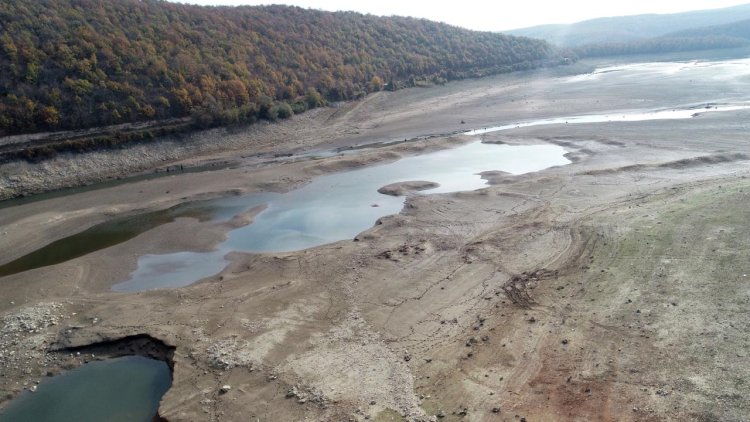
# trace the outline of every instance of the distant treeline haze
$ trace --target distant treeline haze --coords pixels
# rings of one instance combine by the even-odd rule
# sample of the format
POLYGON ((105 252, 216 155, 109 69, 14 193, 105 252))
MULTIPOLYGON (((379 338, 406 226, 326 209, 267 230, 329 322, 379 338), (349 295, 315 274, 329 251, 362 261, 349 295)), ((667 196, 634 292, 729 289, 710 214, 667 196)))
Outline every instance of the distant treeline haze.
POLYGON ((744 47, 750 45, 750 21, 748 19, 727 24, 695 28, 671 33, 661 36, 625 42, 591 44, 574 47, 575 53, 581 57, 588 57, 637 54, 652 54, 687 51, 732 48, 744 47))

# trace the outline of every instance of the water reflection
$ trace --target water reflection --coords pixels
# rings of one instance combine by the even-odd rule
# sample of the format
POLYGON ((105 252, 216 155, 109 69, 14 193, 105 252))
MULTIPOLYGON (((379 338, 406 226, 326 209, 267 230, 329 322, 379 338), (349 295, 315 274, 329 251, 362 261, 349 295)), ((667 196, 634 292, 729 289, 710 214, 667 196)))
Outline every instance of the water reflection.
MULTIPOLYGON (((183 252, 161 255, 146 255, 139 259, 138 267, 129 280, 112 287, 117 291, 136 291, 155 288, 183 286, 218 272, 228 264, 223 256, 232 251, 261 252, 278 252, 295 251, 351 238, 371 227, 378 218, 400 212, 405 199, 381 194, 376 191, 384 185, 411 180, 424 180, 437 182, 440 186, 425 193, 442 193, 473 190, 486 186, 486 182, 477 174, 484 171, 498 170, 516 174, 538 171, 549 167, 568 164, 563 147, 553 145, 513 146, 487 144, 476 142, 457 148, 406 158, 390 163, 316 177, 310 184, 285 194, 270 197, 267 208, 257 216, 252 224, 230 231, 227 239, 212 252, 183 252)), ((257 206, 257 199, 250 195, 248 200, 257 206)))

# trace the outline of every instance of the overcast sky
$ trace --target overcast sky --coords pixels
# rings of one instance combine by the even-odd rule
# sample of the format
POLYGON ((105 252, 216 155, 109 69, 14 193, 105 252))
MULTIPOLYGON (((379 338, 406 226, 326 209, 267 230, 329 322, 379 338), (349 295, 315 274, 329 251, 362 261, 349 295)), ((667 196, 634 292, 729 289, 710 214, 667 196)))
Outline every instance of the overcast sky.
POLYGON ((291 4, 303 7, 334 11, 341 10, 352 10, 380 15, 396 15, 426 18, 478 30, 505 30, 549 23, 570 23, 597 17, 629 15, 647 13, 668 13, 717 8, 747 3, 749 0, 620 0, 616 1, 604 0, 538 0, 490 1, 468 0, 444 2, 427 2, 408 0, 374 0, 365 2, 348 0, 278 0, 274 1, 232 0, 172 0, 180 2, 207 5, 247 5, 270 4, 291 4))

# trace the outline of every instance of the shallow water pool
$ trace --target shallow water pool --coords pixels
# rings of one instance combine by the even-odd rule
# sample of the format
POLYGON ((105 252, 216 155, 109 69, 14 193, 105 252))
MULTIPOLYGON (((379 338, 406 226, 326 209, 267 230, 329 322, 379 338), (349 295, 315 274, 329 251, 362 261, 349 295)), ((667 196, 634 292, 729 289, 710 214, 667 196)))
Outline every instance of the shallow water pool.
MULTIPOLYGON (((401 159, 395 162, 317 177, 303 187, 285 194, 267 195, 267 208, 256 216, 252 224, 229 232, 228 239, 211 252, 182 252, 159 255, 146 255, 139 258, 138 267, 129 280, 112 287, 116 291, 138 291, 159 288, 181 287, 219 272, 229 263, 224 256, 231 251, 254 252, 258 253, 296 251, 355 237, 359 233, 371 227, 379 217, 399 213, 406 199, 377 193, 379 188, 392 183, 415 180, 436 181, 440 186, 424 193, 443 193, 475 190, 486 186, 486 181, 477 173, 495 170, 504 171, 515 175, 532 172, 570 163, 563 148, 555 145, 512 146, 481 143, 477 141, 460 147, 401 159)), ((257 197, 249 194, 247 209, 258 205, 257 197)), ((235 203, 243 199, 231 198, 235 203)))
POLYGON ((45 422, 151 422, 158 411, 159 402, 171 385, 171 372, 166 363, 142 357, 132 356, 90 363, 46 380, 40 384, 35 392, 26 391, 0 411, 0 422, 18 422, 22 421, 45 422))

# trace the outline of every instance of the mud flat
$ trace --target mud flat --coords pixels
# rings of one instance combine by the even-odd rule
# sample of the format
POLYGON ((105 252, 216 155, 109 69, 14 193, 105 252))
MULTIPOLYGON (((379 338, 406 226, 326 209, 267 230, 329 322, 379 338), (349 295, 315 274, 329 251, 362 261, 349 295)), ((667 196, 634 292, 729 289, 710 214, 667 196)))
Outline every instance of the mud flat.
MULTIPOLYGON (((2 326, 0 390, 5 403, 46 374, 84 363, 60 359, 54 351, 60 344, 76 347, 144 335, 172 346, 173 383, 160 402, 159 415, 169 420, 444 420, 448 421, 589 420, 745 420, 750 414, 745 392, 750 375, 746 351, 750 345, 748 277, 750 180, 747 110, 733 110, 677 120, 606 122, 525 127, 480 135, 487 142, 515 145, 554 145, 564 148, 573 163, 515 176, 485 169, 479 191, 409 195, 400 213, 383 217, 353 238, 302 250, 226 254, 227 267, 184 288, 125 293, 110 290, 136 269, 140 255, 212 250, 226 239, 232 224, 182 217, 142 233, 125 242, 62 263, 0 278, 2 326)), ((430 90, 374 97, 319 122, 319 140, 329 134, 328 126, 351 124, 363 133, 348 135, 352 146, 377 139, 412 137, 446 129, 448 118, 464 114, 466 125, 455 122, 455 130, 481 128, 473 119, 492 125, 574 114, 589 115, 609 110, 657 109, 714 102, 719 94, 734 101, 746 101, 748 78, 696 81, 695 74, 671 78, 650 67, 638 74, 660 84, 639 85, 643 79, 612 71, 581 82, 553 77, 472 81, 430 90)), ((5 263, 59 239, 129 212, 165 209, 192 199, 264 192, 288 193, 323 175, 468 143, 460 137, 427 139, 333 157, 171 176, 0 209, 0 245, 5 263)))
POLYGON ((404 182, 400 182, 389 184, 378 189, 378 192, 382 194, 394 196, 405 196, 406 194, 416 192, 434 189, 440 186, 438 183, 429 181, 408 181, 404 182))

